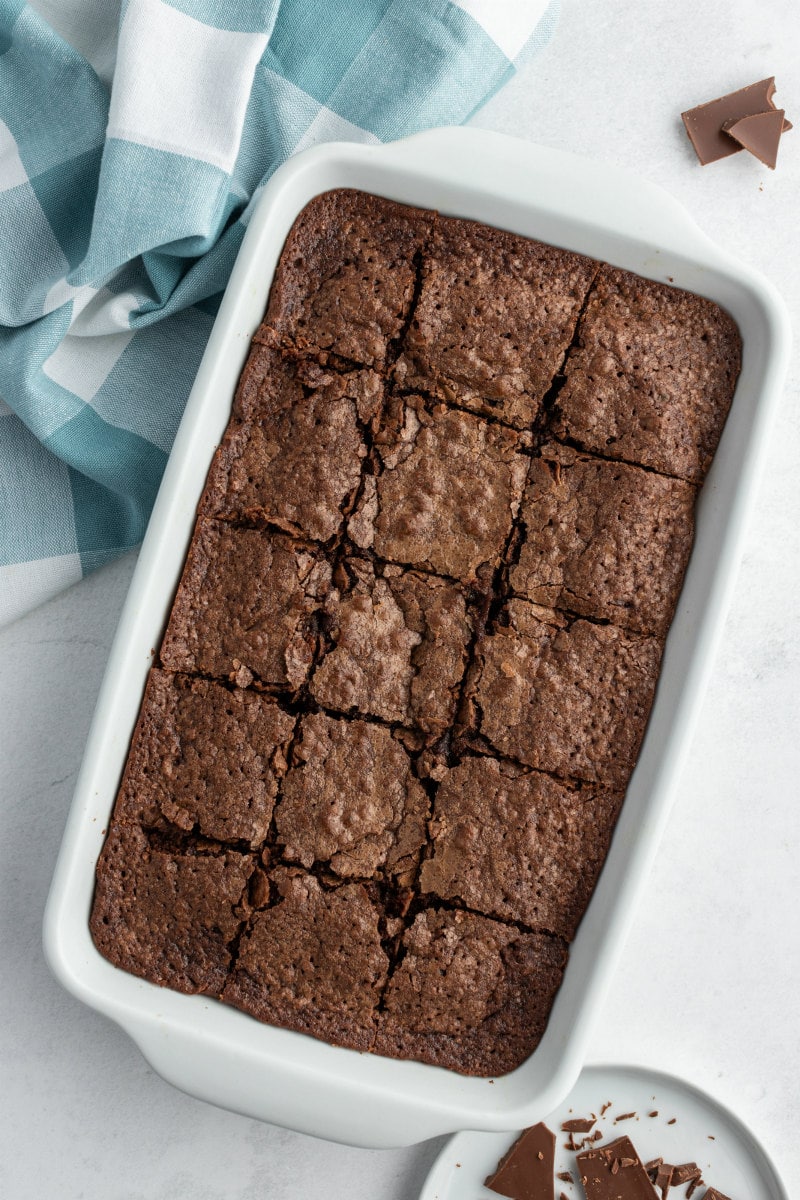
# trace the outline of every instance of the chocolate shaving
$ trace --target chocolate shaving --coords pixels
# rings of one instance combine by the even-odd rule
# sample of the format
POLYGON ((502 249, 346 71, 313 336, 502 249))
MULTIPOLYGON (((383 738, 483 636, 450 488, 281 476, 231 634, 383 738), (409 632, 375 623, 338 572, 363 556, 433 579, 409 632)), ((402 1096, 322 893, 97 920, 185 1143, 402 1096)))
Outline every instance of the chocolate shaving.
POLYGON ((590 1131, 594 1126, 596 1118, 573 1118, 562 1123, 561 1128, 562 1132, 575 1132, 584 1133, 590 1131))
POLYGON ((637 1116, 637 1113, 634 1111, 621 1114, 614 1118, 614 1124, 634 1118, 637 1116))

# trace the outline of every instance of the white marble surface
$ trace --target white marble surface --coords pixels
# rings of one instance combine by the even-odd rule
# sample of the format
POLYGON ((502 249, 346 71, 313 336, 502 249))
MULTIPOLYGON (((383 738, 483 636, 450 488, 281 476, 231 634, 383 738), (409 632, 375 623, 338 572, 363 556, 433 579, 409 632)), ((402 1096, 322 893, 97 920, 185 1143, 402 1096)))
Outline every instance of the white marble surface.
MULTIPOLYGON (((799 1068, 800 936, 798 932, 800 817, 800 632, 795 611, 800 590, 799 375, 795 358, 719 656, 647 902, 637 917, 623 964, 595 1026, 591 1060, 641 1062, 684 1075, 729 1104, 771 1148, 792 1195, 800 1195, 800 1155, 795 1148, 799 1068)), ((0 634, 0 697, 2 950, 0 1043, 3 1106, 0 1194, 22 1200, 58 1195, 67 1200, 259 1200, 415 1198, 438 1144, 396 1151, 368 1152, 334 1146, 225 1113, 180 1094, 156 1077, 123 1033, 64 993, 47 973, 40 945, 41 914, 100 679, 133 565, 131 555, 0 634)), ((800 311, 797 222, 800 218, 800 10, 794 1, 609 0, 606 4, 566 0, 556 40, 476 118, 481 125, 628 166, 672 191, 708 232, 774 279, 796 319, 800 311), (700 170, 678 122, 680 109, 774 73, 780 99, 799 128, 785 139, 775 174, 743 155, 700 170)))

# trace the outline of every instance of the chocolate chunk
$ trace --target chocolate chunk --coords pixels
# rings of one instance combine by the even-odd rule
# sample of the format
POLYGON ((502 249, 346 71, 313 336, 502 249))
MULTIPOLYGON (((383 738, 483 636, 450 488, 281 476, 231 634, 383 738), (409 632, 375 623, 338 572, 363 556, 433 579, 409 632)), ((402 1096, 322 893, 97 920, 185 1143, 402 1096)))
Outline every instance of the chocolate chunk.
POLYGON ((662 1163, 657 1170, 654 1182, 655 1187, 661 1190, 662 1196, 662 1200, 665 1200, 672 1185, 673 1181, 673 1165, 666 1163, 662 1163))
POLYGON ((655 1192, 642 1163, 630 1139, 623 1136, 605 1146, 580 1153, 577 1160, 587 1200, 654 1200, 655 1192))
POLYGON ((596 1118, 575 1118, 563 1122, 560 1129, 565 1132, 573 1132, 582 1133, 589 1132, 595 1124, 596 1118))
POLYGON ((545 1125, 541 1123, 524 1131, 499 1163, 494 1173, 487 1178, 484 1186, 501 1195, 516 1200, 551 1200, 554 1193, 553 1180, 555 1136, 545 1125))
POLYGON ((784 110, 775 110, 762 113, 755 114, 725 123, 723 127, 726 133, 763 163, 771 169, 775 169, 780 139, 784 126, 784 110))
POLYGON ((701 1170, 695 1162, 691 1162, 674 1166, 672 1172, 672 1186, 678 1186, 684 1184, 695 1178, 701 1174, 701 1170))
POLYGON ((701 1200, 730 1200, 730 1198, 726 1196, 715 1188, 709 1186, 701 1200))
MULTIPOLYGON (((701 164, 705 165, 738 152, 742 147, 726 134, 724 126, 741 118, 776 110, 773 100, 775 89, 774 77, 770 77, 714 100, 698 106, 681 114, 685 126, 701 164)), ((783 120, 783 131, 791 129, 791 124, 783 120)))

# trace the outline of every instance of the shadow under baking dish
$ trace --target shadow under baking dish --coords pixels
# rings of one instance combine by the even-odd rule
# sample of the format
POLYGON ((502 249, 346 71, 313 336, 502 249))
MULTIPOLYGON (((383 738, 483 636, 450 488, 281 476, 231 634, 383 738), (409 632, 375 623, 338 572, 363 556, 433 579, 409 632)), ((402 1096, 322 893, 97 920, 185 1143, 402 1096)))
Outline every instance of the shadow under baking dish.
POLYGON ((112 648, 45 914, 45 950, 52 970, 73 994, 122 1025, 160 1075, 197 1097, 245 1114, 333 1140, 374 1147, 405 1145, 456 1129, 509 1130, 531 1125, 568 1094, 581 1069, 592 1016, 600 1004, 657 849, 732 591, 744 525, 788 359, 790 330, 782 303, 768 282, 713 244, 667 194, 620 170, 476 129, 437 130, 386 146, 322 145, 289 160, 266 185, 247 232, 174 444, 112 648), (744 347, 742 371, 722 441, 698 502, 695 545, 665 652, 649 726, 602 874, 575 940, 545 1035, 535 1053, 515 1071, 497 1080, 467 1078, 440 1068, 357 1053, 263 1024, 209 998, 171 993, 117 970, 98 954, 87 927, 98 860, 148 673, 177 586, 211 457, 227 424, 234 389, 261 317, 283 243, 296 215, 314 195, 338 187, 357 188, 399 201, 481 221, 575 251, 711 298, 730 312, 740 327, 744 347))

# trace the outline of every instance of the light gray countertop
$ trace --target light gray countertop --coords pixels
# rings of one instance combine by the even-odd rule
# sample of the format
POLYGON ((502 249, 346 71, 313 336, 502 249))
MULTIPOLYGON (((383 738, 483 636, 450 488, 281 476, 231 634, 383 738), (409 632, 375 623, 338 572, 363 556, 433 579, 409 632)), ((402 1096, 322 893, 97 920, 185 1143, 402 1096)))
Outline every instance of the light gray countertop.
MULTIPOLYGON (((652 883, 593 1035, 590 1059, 648 1064, 689 1078, 734 1109, 773 1153, 791 1195, 800 1195, 800 1155, 795 1148, 799 1067, 800 931, 796 914, 800 893, 800 626, 796 615, 800 586, 800 376, 795 355, 722 644, 652 883)), ((43 963, 40 932, 43 907, 100 680, 134 563, 130 555, 0 634, 0 750, 3 818, 0 840, 3 1119, 0 1194, 16 1200, 180 1200, 294 1200, 413 1200, 439 1145, 368 1153, 328 1144, 228 1114, 182 1095, 158 1078, 122 1032, 60 990, 43 963)), ((711 2, 618 0, 605 4, 566 0, 556 38, 477 118, 476 124, 629 167, 671 191, 709 234, 774 280, 795 320, 800 312, 800 66, 800 9, 793 0, 711 2), (798 126, 782 144, 778 170, 774 174, 743 154, 701 170, 679 123, 679 110, 774 73, 778 100, 798 126)))

